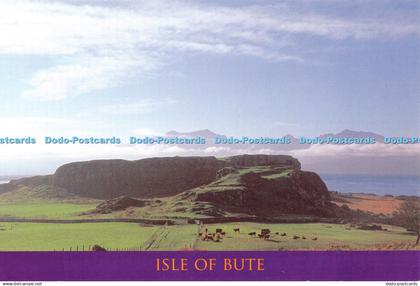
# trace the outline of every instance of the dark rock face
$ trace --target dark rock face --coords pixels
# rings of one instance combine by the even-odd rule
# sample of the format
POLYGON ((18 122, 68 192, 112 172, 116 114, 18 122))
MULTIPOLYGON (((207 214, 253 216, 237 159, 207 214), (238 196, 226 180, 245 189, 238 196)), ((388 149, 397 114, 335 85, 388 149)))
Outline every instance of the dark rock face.
POLYGON ((217 171, 224 166, 223 162, 213 157, 174 157, 170 158, 154 158, 135 161, 114 160, 94 161, 67 164, 59 168, 54 175, 53 180, 53 185, 63 188, 73 193, 84 196, 109 199, 124 195, 138 197, 159 197, 173 195, 181 192, 185 190, 209 183, 215 179, 217 171))
POLYGON ((196 201, 202 201, 209 202, 217 207, 228 210, 230 209, 260 216, 270 216, 284 214, 308 214, 320 216, 334 216, 333 209, 328 190, 326 186, 319 176, 314 173, 296 170, 288 177, 273 179, 265 179, 253 172, 244 175, 241 179, 242 187, 235 189, 228 189, 223 191, 196 193, 196 201))
POLYGON ((298 160, 290 156, 280 155, 241 155, 220 159, 213 157, 179 157, 151 158, 134 161, 118 160, 101 160, 71 163, 59 167, 54 175, 32 177, 11 181, 10 184, 0 185, 0 192, 10 191, 21 185, 29 186, 50 185, 55 188, 63 189, 70 193, 85 197, 104 199, 110 199, 125 196, 146 198, 170 196, 210 183, 219 177, 235 171, 236 168, 252 166, 279 166, 292 169, 301 169, 298 160))
POLYGON ((124 195, 128 196, 145 198, 171 196, 196 187, 210 183, 216 179, 218 171, 226 167, 239 166, 252 164, 265 165, 273 164, 287 166, 293 168, 300 166, 297 160, 290 156, 276 155, 245 155, 241 156, 230 157, 223 160, 212 157, 179 157, 143 159, 138 161, 108 160, 73 163, 62 166, 57 170, 52 179, 53 185, 67 190, 72 193, 84 196, 103 199, 109 199, 124 195))

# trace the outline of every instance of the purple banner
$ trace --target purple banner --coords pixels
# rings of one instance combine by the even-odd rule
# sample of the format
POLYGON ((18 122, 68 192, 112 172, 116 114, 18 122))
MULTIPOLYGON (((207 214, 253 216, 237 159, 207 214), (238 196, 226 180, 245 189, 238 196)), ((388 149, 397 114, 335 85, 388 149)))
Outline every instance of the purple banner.
POLYGON ((241 252, 0 252, 0 280, 15 280, 22 281, 26 280, 45 281, 90 281, 119 280, 123 281, 170 280, 237 280, 318 281, 337 280, 352 281, 363 280, 370 281, 408 280, 415 281, 419 280, 420 258, 420 251, 296 251, 274 252, 246 252, 241 252))

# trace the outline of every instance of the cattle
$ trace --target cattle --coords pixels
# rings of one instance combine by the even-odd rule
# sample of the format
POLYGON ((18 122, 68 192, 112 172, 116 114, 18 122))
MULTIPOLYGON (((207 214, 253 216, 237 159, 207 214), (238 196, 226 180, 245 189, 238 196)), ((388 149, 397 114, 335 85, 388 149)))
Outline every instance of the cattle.
POLYGON ((258 234, 258 236, 260 239, 265 237, 266 236, 262 234, 258 234))
POLYGON ((306 237, 304 236, 302 236, 302 239, 306 240, 306 237))
POLYGON ((281 236, 287 236, 287 234, 286 233, 282 233, 281 236))
POLYGON ((315 237, 313 238, 311 239, 315 241, 319 238, 315 237))
POLYGON ((263 235, 271 233, 271 230, 269 229, 261 229, 261 234, 263 234, 263 235))
POLYGON ((238 232, 239 233, 240 232, 240 228, 236 228, 234 229, 233 229, 235 233, 238 232))
POLYGON ((300 237, 296 235, 295 236, 294 234, 293 239, 299 239, 300 237))
POLYGON ((213 234, 208 234, 205 236, 205 240, 213 240, 214 236, 213 234))
POLYGON ((252 236, 256 236, 256 232, 252 232, 248 233, 248 235, 252 236))
POLYGON ((279 232, 274 233, 277 235, 279 235, 279 232))

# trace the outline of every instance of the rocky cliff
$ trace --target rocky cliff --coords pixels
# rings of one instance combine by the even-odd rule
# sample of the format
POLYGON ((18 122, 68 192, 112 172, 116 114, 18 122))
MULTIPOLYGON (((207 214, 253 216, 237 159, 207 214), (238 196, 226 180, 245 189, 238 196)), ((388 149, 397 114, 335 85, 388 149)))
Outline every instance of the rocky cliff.
POLYGON ((253 215, 269 217, 287 214, 307 214, 319 216, 334 216, 333 205, 326 185, 318 175, 312 172, 307 172, 296 169, 287 169, 269 166, 271 167, 247 168, 238 169, 235 173, 231 171, 217 181, 205 186, 200 187, 194 190, 187 192, 189 198, 196 203, 207 205, 202 209, 195 207, 199 214, 205 215, 218 213, 222 215, 223 211, 231 213, 244 213, 253 215), (209 208, 207 204, 211 204, 214 208, 209 208))
POLYGON ((216 180, 218 171, 224 168, 239 168, 253 166, 270 166, 291 169, 301 169, 298 160, 290 156, 278 155, 243 155, 219 159, 214 157, 179 157, 151 158, 134 161, 118 160, 101 160, 71 163, 59 167, 54 175, 28 178, 13 181, 9 184, 0 186, 0 190, 9 190, 18 185, 32 186, 37 185, 50 185, 80 196, 102 199, 110 199, 122 196, 145 198, 170 196, 178 194, 184 191, 208 184, 216 180))

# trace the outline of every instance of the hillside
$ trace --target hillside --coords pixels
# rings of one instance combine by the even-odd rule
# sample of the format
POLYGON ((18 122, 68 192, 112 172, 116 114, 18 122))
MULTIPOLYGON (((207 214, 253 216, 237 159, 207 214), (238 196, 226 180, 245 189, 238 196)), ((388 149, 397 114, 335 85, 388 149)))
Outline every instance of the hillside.
POLYGON ((219 159, 212 157, 181 157, 151 158, 134 161, 116 160, 103 160, 71 163, 59 167, 54 175, 32 177, 12 181, 8 184, 0 184, 0 193, 12 191, 23 185, 30 187, 46 185, 84 197, 102 199, 110 199, 124 195, 143 198, 162 197, 175 195, 187 190, 208 184, 215 180, 219 170, 228 167, 232 168, 263 165, 268 166, 281 166, 294 169, 300 169, 299 161, 289 156, 275 155, 243 155, 219 159))
POLYGON ((107 160, 73 163, 62 166, 52 175, 13 180, 8 184, 0 185, 0 199, 16 202, 16 198, 27 198, 28 201, 41 199, 59 201, 79 200, 79 198, 109 200, 88 214, 90 215, 123 212, 122 216, 151 217, 163 216, 182 217, 222 217, 243 215, 247 216, 270 217, 288 214, 308 215, 322 217, 334 217, 334 208, 327 187, 317 174, 300 170, 300 163, 294 157, 278 155, 242 155, 223 158, 207 157, 187 157, 153 158, 135 161, 107 160), (137 201, 129 198, 142 199, 137 201))

